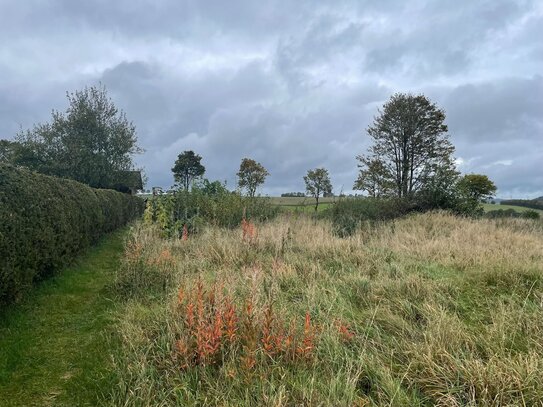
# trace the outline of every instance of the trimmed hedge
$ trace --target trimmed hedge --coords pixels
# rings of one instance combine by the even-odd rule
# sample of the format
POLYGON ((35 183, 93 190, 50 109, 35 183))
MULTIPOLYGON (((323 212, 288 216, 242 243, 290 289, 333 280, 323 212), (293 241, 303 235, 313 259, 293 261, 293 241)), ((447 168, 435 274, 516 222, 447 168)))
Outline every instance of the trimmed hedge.
POLYGON ((75 181, 43 175, 24 169, 0 163, 0 304, 6 304, 17 300, 27 291, 34 281, 50 276, 57 270, 71 262, 80 251, 95 242, 103 235, 142 215, 145 205, 144 201, 140 198, 110 190, 95 189, 75 181))

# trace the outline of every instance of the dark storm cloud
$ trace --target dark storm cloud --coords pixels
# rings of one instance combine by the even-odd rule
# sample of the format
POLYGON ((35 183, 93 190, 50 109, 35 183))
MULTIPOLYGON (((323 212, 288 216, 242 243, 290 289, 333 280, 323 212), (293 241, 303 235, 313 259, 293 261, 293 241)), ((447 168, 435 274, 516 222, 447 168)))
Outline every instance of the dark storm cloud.
POLYGON ((341 1, 327 2, 278 0, 265 3, 250 0, 218 1, 91 1, 36 1, 0 2, 0 13, 4 18, 0 30, 0 136, 12 137, 18 129, 49 118, 51 109, 65 109, 65 92, 101 82, 106 85, 112 98, 136 124, 141 144, 147 150, 137 161, 148 170, 150 185, 170 186, 172 182, 170 169, 178 153, 192 148, 203 156, 209 178, 227 180, 232 187, 241 157, 250 156, 262 162, 272 173, 263 192, 272 193, 303 189, 302 175, 311 167, 329 167, 336 190, 349 191, 356 176, 355 156, 369 146, 365 131, 378 109, 391 94, 398 91, 424 92, 447 111, 448 123, 462 171, 487 173, 497 182, 501 196, 543 196, 543 117, 543 79, 541 75, 543 64, 543 6, 538 1, 459 1, 455 2, 413 1, 341 1))

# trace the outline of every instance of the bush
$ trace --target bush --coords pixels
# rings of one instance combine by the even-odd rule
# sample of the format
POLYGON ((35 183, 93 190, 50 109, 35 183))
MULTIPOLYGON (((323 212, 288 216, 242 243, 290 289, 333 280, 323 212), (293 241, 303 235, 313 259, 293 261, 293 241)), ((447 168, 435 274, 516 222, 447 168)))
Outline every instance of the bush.
POLYGON ((520 217, 520 212, 518 212, 513 209, 508 209, 506 210, 500 209, 496 210, 492 210, 485 213, 483 217, 491 219, 508 218, 515 218, 520 217))
POLYGON ((344 237, 352 235, 361 225, 364 222, 375 222, 393 219, 404 215, 413 209, 411 204, 408 201, 399 199, 389 199, 371 198, 366 198, 347 199, 337 202, 325 215, 330 217, 333 223, 334 230, 337 235, 344 237))
POLYGON ((167 236, 181 236, 185 225, 189 233, 197 233, 201 227, 207 224, 222 227, 231 228, 240 226, 243 216, 254 221, 264 221, 274 218, 279 212, 279 208, 271 203, 270 198, 246 198, 237 193, 231 192, 225 189, 210 193, 203 189, 195 188, 191 191, 179 190, 170 195, 155 197, 149 201, 145 215, 145 220, 149 222, 156 222, 167 236))
POLYGON ((0 163, 0 305, 19 299, 34 281, 47 277, 63 266, 71 262, 80 251, 96 241, 104 234, 114 230, 142 214, 145 202, 139 198, 109 190, 97 190, 75 181, 48 176, 0 163))
POLYGON ((523 212, 522 211, 521 217, 527 219, 540 219, 540 215, 537 211, 533 210, 527 210, 523 212))

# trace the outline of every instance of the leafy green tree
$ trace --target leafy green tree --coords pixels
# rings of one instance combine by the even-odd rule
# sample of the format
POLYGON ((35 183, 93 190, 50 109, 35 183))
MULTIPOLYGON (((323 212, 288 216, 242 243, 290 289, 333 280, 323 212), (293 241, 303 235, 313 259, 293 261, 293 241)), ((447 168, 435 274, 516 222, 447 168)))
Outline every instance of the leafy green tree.
POLYGON ((117 108, 109 97, 104 86, 100 85, 85 88, 74 93, 67 93, 69 106, 65 113, 53 111, 51 123, 37 124, 31 129, 17 134, 17 140, 21 146, 21 152, 15 157, 15 163, 46 174, 73 179, 97 188, 107 188, 115 185, 120 173, 133 169, 133 155, 142 151, 138 146, 135 127, 126 117, 125 113, 117 108))
POLYGON ((241 162, 239 170, 237 174, 238 180, 238 187, 241 189, 246 189, 249 197, 254 198, 257 188, 264 183, 266 178, 270 173, 259 163, 254 160, 248 158, 244 158, 241 162))
POLYGON ((231 193, 226 187, 226 182, 222 183, 218 180, 212 181, 207 180, 209 179, 203 179, 192 187, 196 188, 200 191, 205 195, 212 196, 219 196, 231 193))
POLYGON ((465 198, 479 203, 484 201, 493 197, 497 190, 496 186, 486 175, 478 174, 467 174, 460 179, 457 185, 460 192, 465 198))
POLYGON ((390 181, 387 170, 381 161, 360 155, 356 159, 360 161, 359 167, 360 169, 358 177, 352 189, 367 191, 369 196, 374 197, 383 197, 392 195, 394 191, 394 184, 390 181))
POLYGON ((360 171, 359 179, 354 187, 368 191, 370 195, 385 194, 401 198, 412 196, 426 187, 438 173, 449 174, 454 177, 456 173, 453 156, 454 150, 447 133, 447 127, 444 123, 445 113, 423 95, 399 94, 391 96, 367 131, 373 142, 367 155, 358 156, 360 171))
POLYGON ((188 190, 193 180, 202 176, 205 172, 205 167, 201 163, 202 157, 191 150, 179 154, 172 171, 176 182, 181 184, 184 189, 188 190))
POLYGON ((466 215, 474 214, 472 208, 469 208, 462 204, 462 200, 457 187, 458 173, 453 167, 444 166, 436 170, 432 177, 430 177, 417 193, 415 199, 416 206, 420 209, 424 210, 439 209, 452 210, 458 213, 462 213, 466 215))
POLYGON ((332 193, 332 187, 331 182, 329 176, 328 170, 324 168, 317 168, 312 170, 308 170, 307 175, 303 177, 306 185, 306 190, 309 195, 313 196, 316 200, 315 211, 318 211, 319 199, 322 193, 323 197, 324 196, 332 193))

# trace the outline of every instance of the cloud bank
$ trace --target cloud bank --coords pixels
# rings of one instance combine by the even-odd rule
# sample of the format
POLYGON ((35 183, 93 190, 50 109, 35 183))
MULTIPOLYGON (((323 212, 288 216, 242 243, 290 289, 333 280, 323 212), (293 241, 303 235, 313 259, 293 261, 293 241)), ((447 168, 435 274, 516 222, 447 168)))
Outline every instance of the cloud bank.
POLYGON ((178 153, 191 148, 201 155, 209 178, 224 180, 233 188, 240 160, 247 156, 261 162, 271 174, 262 192, 268 194, 304 190, 302 177, 308 169, 323 165, 329 169, 336 192, 350 191, 357 172, 355 157, 370 144, 365 131, 378 109, 393 92, 424 93, 446 110, 449 130, 462 171, 487 173, 499 186, 498 196, 525 198, 543 195, 543 16, 543 4, 536 0, 504 0, 440 2, 430 1, 295 1, 254 2, 249 0, 217 1, 98 1, 88 2, 31 0, 23 2, 1 2, 0 91, 0 137, 12 138, 18 130, 49 119, 51 109, 63 110, 66 106, 65 92, 101 82, 106 85, 113 100, 137 126, 140 143, 146 152, 136 159, 149 175, 149 186, 170 186, 174 182, 170 170, 178 153))

